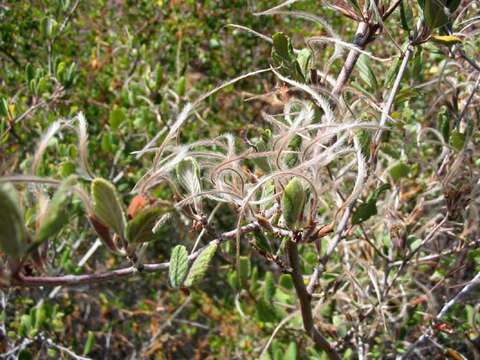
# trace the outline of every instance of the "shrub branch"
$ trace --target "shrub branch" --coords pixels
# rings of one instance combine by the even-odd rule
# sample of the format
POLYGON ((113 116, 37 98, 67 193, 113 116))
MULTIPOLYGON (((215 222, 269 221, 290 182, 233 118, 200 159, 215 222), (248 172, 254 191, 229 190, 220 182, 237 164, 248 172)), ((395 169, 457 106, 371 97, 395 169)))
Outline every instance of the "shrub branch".
MULTIPOLYGON (((152 273, 169 270, 169 262, 157 263, 143 264, 140 266, 131 266, 123 268, 100 273, 77 275, 51 276, 26 276, 19 274, 14 278, 11 279, 11 286, 29 287, 52 286, 74 286, 87 285, 119 280, 123 278, 128 278, 141 272, 152 273)), ((208 244, 189 255, 189 262, 195 260, 201 252, 213 242, 222 242, 236 238, 237 234, 237 230, 232 230, 222 234, 208 244)), ((251 223, 241 227, 238 231, 241 235, 252 232, 260 227, 257 223, 251 223)), ((291 233, 287 231, 284 231, 284 236, 291 233)))
POLYGON ((304 328, 307 333, 313 340, 317 348, 326 352, 330 359, 340 360, 340 357, 336 351, 321 333, 314 323, 311 304, 311 294, 307 291, 300 268, 300 260, 298 252, 297 243, 289 239, 286 246, 287 255, 292 269, 291 274, 293 282, 300 304, 302 317, 304 328))

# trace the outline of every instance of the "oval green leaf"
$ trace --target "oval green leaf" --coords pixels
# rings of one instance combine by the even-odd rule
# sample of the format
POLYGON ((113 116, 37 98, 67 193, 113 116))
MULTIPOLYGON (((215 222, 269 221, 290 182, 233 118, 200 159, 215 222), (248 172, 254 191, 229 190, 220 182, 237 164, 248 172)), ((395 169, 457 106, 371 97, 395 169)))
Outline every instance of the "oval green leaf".
POLYGON ((204 276, 212 258, 217 250, 218 244, 217 242, 214 242, 205 248, 195 260, 191 268, 185 281, 185 286, 189 287, 195 284, 201 280, 204 276))
POLYGON ((91 191, 93 202, 93 210, 96 218, 109 228, 113 229, 113 231, 123 238, 125 233, 126 219, 116 190, 113 184, 102 178, 95 178, 92 182, 91 187, 91 191))
POLYGON ((306 195, 301 180, 296 177, 289 182, 285 188, 284 193, 282 199, 282 206, 283 216, 286 224, 290 229, 295 230, 299 227, 300 221, 302 217, 306 199, 306 195))
POLYGON ((169 277, 170 283, 172 287, 177 288, 181 286, 187 274, 188 270, 188 254, 185 246, 181 245, 177 245, 172 249, 169 266, 169 277))

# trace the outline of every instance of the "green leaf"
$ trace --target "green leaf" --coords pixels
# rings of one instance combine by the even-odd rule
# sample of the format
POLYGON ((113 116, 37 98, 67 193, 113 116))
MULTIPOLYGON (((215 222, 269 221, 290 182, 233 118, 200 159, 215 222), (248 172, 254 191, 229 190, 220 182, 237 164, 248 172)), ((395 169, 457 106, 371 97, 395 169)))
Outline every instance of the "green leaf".
POLYGON ((93 210, 96 218, 106 226, 112 229, 116 233, 123 238, 125 234, 126 219, 116 190, 113 184, 102 178, 95 178, 92 182, 91 187, 91 191, 93 202, 93 210))
POLYGON ((190 287, 195 284, 203 278, 208 268, 210 262, 216 252, 218 245, 217 241, 212 243, 200 253, 200 254, 195 260, 191 267, 187 277, 185 281, 185 286, 190 287))
POLYGON ((53 38, 54 35, 58 26, 58 24, 55 19, 51 18, 47 18, 49 19, 46 19, 44 24, 45 28, 45 35, 49 38, 53 38))
POLYGON ((275 51, 283 60, 288 61, 290 60, 290 47, 289 40, 282 31, 277 33, 275 33, 272 37, 273 43, 273 47, 275 51))
POLYGON ((93 332, 92 331, 88 331, 87 339, 84 346, 83 353, 84 356, 88 355, 92 350, 95 340, 95 336, 93 332))
POLYGON ((279 278, 279 285, 285 288, 286 289, 292 289, 293 287, 293 281, 290 274, 281 274, 279 278))
POLYGON ((24 221, 20 211, 14 198, 8 191, 12 191, 5 186, 1 186, 0 191, 0 248, 5 254, 14 259, 18 260, 25 254, 27 247, 27 240, 28 236, 24 221))
POLYGON ((46 214, 43 218, 38 229, 35 240, 35 244, 40 244, 49 238, 53 237, 59 233, 68 220, 66 208, 68 197, 68 191, 76 181, 76 177, 71 177, 62 183, 52 198, 46 210, 46 214))
POLYGON ((25 76, 27 84, 33 79, 35 75, 34 73, 33 66, 32 67, 31 63, 28 63, 25 68, 25 76))
POLYGON ((398 105, 412 98, 417 98, 420 96, 420 92, 416 89, 408 88, 402 88, 398 93, 395 99, 395 104, 398 105))
POLYGON ((9 116, 9 107, 7 98, 3 97, 0 97, 0 116, 5 117, 9 116))
POLYGON ((170 283, 172 287, 177 288, 181 286, 187 274, 188 268, 188 253, 184 245, 177 245, 172 249, 169 266, 169 275, 170 283))
POLYGON ((253 233, 254 237, 254 243, 259 249, 264 251, 267 253, 271 253, 272 249, 268 240, 261 230, 256 229, 253 233))
POLYGON ((445 10, 445 4, 446 6, 445 0, 424 0, 424 5, 423 9, 425 21, 431 30, 438 28, 447 24, 449 20, 449 17, 445 10))
POLYGON ((393 179, 393 180, 397 181, 403 178, 408 176, 410 172, 410 167, 406 164, 403 162, 399 162, 399 163, 392 167, 389 172, 393 179))
POLYGON ((102 136, 101 143, 101 147, 102 151, 107 152, 105 153, 113 152, 113 139, 112 132, 105 132, 102 136))
POLYGON ((238 274, 236 271, 229 271, 227 275, 227 281, 231 287, 235 290, 237 290, 239 287, 238 274))
POLYGON ((431 40, 436 43, 447 46, 451 46, 455 44, 461 43, 462 41, 463 40, 458 37, 453 35, 431 35, 431 40))
POLYGON ((438 116, 439 120, 439 130, 441 131, 443 138, 447 143, 449 142, 450 134, 450 124, 448 111, 446 107, 442 107, 442 108, 439 112, 438 116))
MULTIPOLYGON (((271 349, 273 357, 273 360, 283 360, 284 354, 285 354, 283 345, 281 341, 277 341, 275 340, 272 342, 271 349)), ((318 359, 321 360, 326 360, 324 359, 318 359)))
POLYGON ((413 15, 412 10, 410 6, 406 5, 404 0, 402 0, 400 4, 400 13, 402 28, 406 31, 410 31, 412 27, 413 15))
POLYGON ((64 71, 65 73, 66 64, 63 62, 59 62, 56 68, 56 76, 60 81, 63 79, 64 71))
POLYGON ((109 117, 109 124, 112 130, 116 130, 126 119, 126 115, 123 109, 119 108, 116 108, 110 112, 109 117))
POLYGON ((380 195, 384 192, 391 188, 389 184, 383 184, 371 194, 365 202, 356 207, 356 208, 352 215, 352 224, 355 225, 359 224, 367 220, 371 217, 377 214, 377 206, 376 204, 380 195))
MULTIPOLYGON (((290 141, 288 145, 288 149, 289 151, 298 152, 300 149, 302 143, 302 139, 299 135, 295 135, 290 141)), ((292 168, 293 167, 297 164, 298 160, 298 154, 296 153, 288 153, 285 158, 285 162, 288 168, 292 168)))
POLYGON ((275 309, 271 303, 267 303, 264 299, 260 298, 256 303, 256 315, 259 321, 266 322, 275 322, 277 319, 277 314, 275 310, 275 309))
POLYGON ((300 179, 295 177, 286 185, 282 199, 282 206, 283 216, 286 224, 291 230, 296 230, 300 223, 302 217, 305 204, 306 200, 306 195, 302 183, 300 179))
POLYGON ((401 65, 402 59, 400 58, 398 59, 397 59, 394 65, 395 66, 390 66, 385 75, 384 87, 388 88, 389 87, 392 85, 397 75, 399 69, 401 65))
POLYGON ((295 342, 290 342, 290 343, 287 349, 283 358, 285 360, 296 360, 298 355, 297 346, 295 342))
POLYGON ((47 315, 45 305, 45 304, 42 299, 37 305, 35 309, 35 316, 34 327, 38 332, 41 328, 45 323, 47 319, 47 315))
POLYGON ((363 203, 358 206, 357 207, 352 215, 352 224, 355 225, 359 224, 365 221, 371 217, 377 214, 377 210, 376 203, 372 201, 368 201, 364 203, 363 203))
POLYGON ((361 148, 362 155, 366 158, 368 159, 370 156, 370 147, 372 138, 371 134, 367 131, 363 130, 361 130, 359 134, 359 140, 361 148))
POLYGON ((25 314, 20 317, 20 324, 18 332, 21 337, 27 337, 32 327, 32 317, 29 315, 25 314))
POLYGON ((270 302, 272 301, 276 291, 273 274, 270 271, 265 274, 264 285, 264 297, 265 301, 270 302))
POLYGON ((459 5, 460 5, 461 1, 462 0, 447 0, 447 6, 450 12, 451 13, 455 12, 459 5))
POLYGON ((295 53, 293 47, 289 38, 282 33, 277 33, 273 35, 272 62, 275 67, 281 67, 280 72, 286 76, 300 82, 305 82, 306 78, 304 73, 308 73, 310 60, 308 54, 308 50, 299 52, 298 57, 295 53))
POLYGON ((369 86, 369 88, 375 91, 378 87, 378 83, 375 75, 373 71, 370 66, 368 57, 364 55, 361 55, 357 63, 357 66, 359 70, 359 74, 361 79, 369 86))
POLYGON ((177 81, 176 86, 176 92, 179 97, 184 96, 186 92, 186 80, 185 76, 181 76, 177 81))
POLYGON ((391 188, 390 184, 383 184, 378 188, 369 196, 368 200, 372 200, 376 202, 377 202, 380 195, 391 188))
POLYGON ((465 134, 463 134, 457 131, 453 131, 450 136, 449 142, 452 147, 458 151, 462 150, 463 146, 464 148, 465 140, 465 134))
POLYGON ((144 209, 136 214, 134 218, 129 221, 126 228, 126 234, 127 240, 131 243, 143 243, 151 241, 156 239, 159 236, 152 231, 158 219, 162 214, 164 210, 154 207, 144 209))
POLYGON ((251 272, 251 265, 249 257, 243 256, 242 255, 239 259, 239 276, 240 282, 242 285, 246 285, 250 276, 251 272))
POLYGON ((76 169, 76 165, 72 162, 68 161, 64 162, 63 162, 60 167, 60 175, 65 178, 75 173, 76 169))
POLYGON ((74 83, 75 77, 76 64, 74 63, 72 63, 68 68, 65 74, 64 75, 63 84, 64 82, 65 87, 68 87, 74 83))
POLYGON ((312 58, 312 53, 311 49, 307 48, 303 48, 305 49, 300 50, 297 55, 297 60, 301 73, 306 80, 309 76, 312 58))
POLYGON ((17 359, 20 360, 32 360, 34 358, 31 352, 32 351, 30 351, 26 349, 22 349, 19 353, 17 359))

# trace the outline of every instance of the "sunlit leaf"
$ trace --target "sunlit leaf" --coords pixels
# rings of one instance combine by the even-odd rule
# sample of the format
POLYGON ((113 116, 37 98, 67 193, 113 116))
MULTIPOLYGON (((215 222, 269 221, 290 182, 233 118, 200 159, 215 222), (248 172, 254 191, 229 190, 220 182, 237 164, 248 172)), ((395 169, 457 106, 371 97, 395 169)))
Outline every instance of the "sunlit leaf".
POLYGON ((286 185, 282 199, 282 210, 284 219, 286 224, 290 229, 295 230, 298 228, 301 219, 303 215, 303 212, 306 200, 306 194, 302 183, 300 179, 295 177, 286 185))
POLYGON ((110 112, 109 119, 109 124, 112 130, 116 130, 126 119, 126 116, 122 108, 116 108, 110 112))
POLYGON ((211 260, 216 252, 218 246, 218 242, 213 242, 206 248, 205 248, 195 260, 191 267, 187 277, 184 283, 186 287, 190 287, 200 281, 204 276, 207 270, 211 260))
POLYGON ((463 134, 457 131, 453 131, 450 135, 449 141, 451 146, 458 151, 459 151, 464 147, 465 141, 465 134, 463 134))
POLYGON ((399 163, 392 167, 389 172, 393 179, 396 181, 400 180, 400 179, 408 176, 410 172, 410 167, 406 164, 403 162, 399 162, 399 163))
POLYGON ((95 336, 93 332, 92 331, 88 331, 87 339, 85 343, 83 351, 83 355, 87 355, 92 351, 95 341, 95 336))
POLYGON ((172 287, 177 288, 181 286, 187 274, 188 270, 188 253, 184 245, 176 245, 172 250, 169 265, 169 275, 170 283, 172 287))
POLYGON ((452 35, 432 35, 430 39, 434 42, 442 45, 451 46, 455 44, 461 43, 462 41, 459 37, 452 35))
POLYGON ((296 360, 297 358, 298 353, 297 346, 295 342, 290 342, 290 343, 287 349, 283 358, 285 360, 296 360))

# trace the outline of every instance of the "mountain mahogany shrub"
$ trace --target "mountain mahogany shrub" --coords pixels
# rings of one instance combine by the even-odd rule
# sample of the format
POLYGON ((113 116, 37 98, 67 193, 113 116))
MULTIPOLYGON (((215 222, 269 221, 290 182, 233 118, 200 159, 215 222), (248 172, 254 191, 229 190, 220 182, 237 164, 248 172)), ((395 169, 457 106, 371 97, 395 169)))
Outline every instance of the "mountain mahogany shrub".
MULTIPOLYGON (((342 39, 334 27, 317 15, 287 9, 292 0, 256 15, 306 18, 322 26, 329 35, 306 39, 307 47, 298 50, 285 31, 272 35, 271 68, 243 75, 186 104, 168 124, 168 129, 136 153, 152 161, 132 191, 135 195, 127 208, 113 182, 96 176, 88 163, 87 136, 83 115, 54 123, 38 145, 30 174, 1 177, 0 210, 8 215, 1 230, 2 286, 78 286, 118 280, 144 272, 168 271, 170 287, 188 293, 219 269, 216 254, 231 261, 228 283, 238 292, 237 301, 255 303, 255 318, 264 323, 287 327, 301 323, 309 343, 298 356, 313 358, 394 358, 437 357, 470 358, 478 355, 477 308, 470 296, 478 282, 478 218, 479 166, 477 92, 480 82, 480 68, 470 53, 477 47, 475 2, 427 0, 423 1, 339 1, 326 5, 359 26, 354 39, 342 39), (239 137, 229 134, 185 144, 178 141, 184 127, 211 94, 246 77, 270 71, 282 88, 282 111, 262 113, 265 126, 247 128, 239 137), (73 226, 60 210, 79 199, 94 231, 114 255, 124 258, 125 267, 82 274, 54 275, 47 265, 53 260, 49 248, 62 233, 60 228, 73 226), (55 179, 35 176, 47 144, 59 130, 75 128, 79 138, 79 173, 74 177, 55 179), (155 253, 146 251, 149 245, 164 240, 156 235, 167 222, 186 223, 198 239, 193 245, 174 241, 169 262, 155 262, 155 253), (226 231, 216 227, 216 220, 225 212, 234 214, 235 227, 226 231), (38 207, 26 213, 31 195, 38 198, 38 207), (155 195, 166 187, 173 194, 170 200, 155 195), (12 183, 20 190, 20 196, 13 196, 12 183)), ((282 348, 272 342, 278 331, 272 331, 272 336, 251 356, 279 359, 282 348)), ((297 345, 293 342, 283 349, 293 358, 297 357, 297 345)), ((25 334, 32 327, 25 319, 25 334)))

